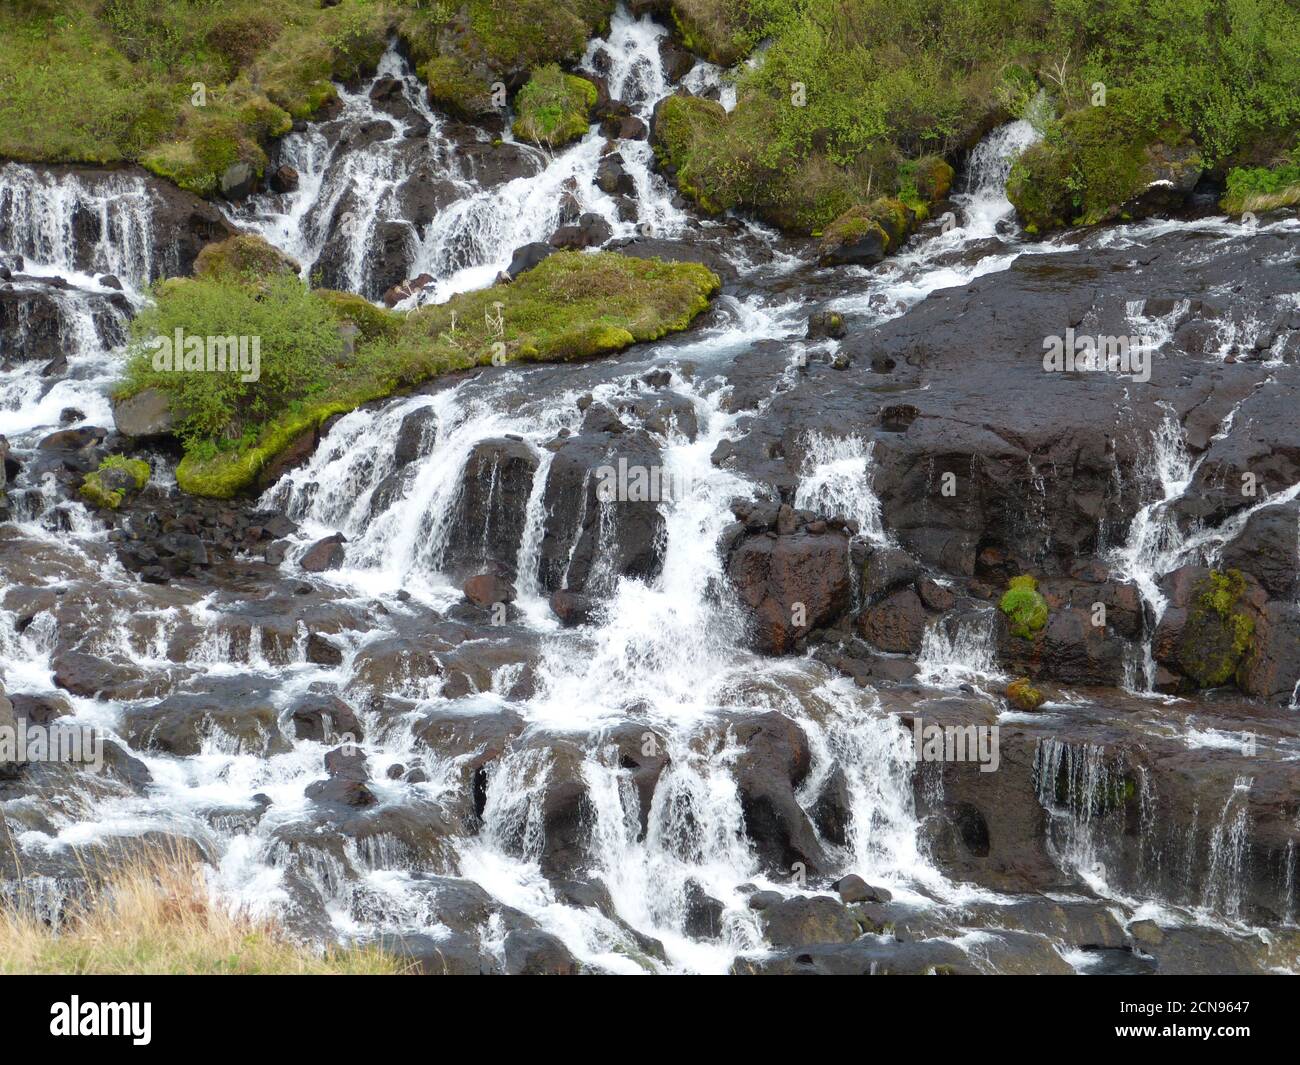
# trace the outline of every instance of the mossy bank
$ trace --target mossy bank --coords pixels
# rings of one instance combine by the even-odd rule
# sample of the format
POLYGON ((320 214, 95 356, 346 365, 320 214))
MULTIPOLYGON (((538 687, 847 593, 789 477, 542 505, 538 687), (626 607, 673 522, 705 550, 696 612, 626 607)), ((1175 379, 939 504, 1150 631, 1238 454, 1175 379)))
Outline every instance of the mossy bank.
POLYGON ((136 319, 124 379, 114 398, 119 402, 158 396, 167 413, 158 423, 183 441, 185 452, 176 474, 183 491, 225 498, 253 488, 275 458, 331 418, 446 372, 517 361, 568 361, 595 358, 687 328, 721 286, 718 277, 700 264, 663 262, 608 253, 558 252, 515 280, 402 315, 384 310, 351 294, 311 289, 291 273, 211 272, 212 265, 238 259, 269 260, 268 254, 251 255, 248 237, 239 237, 244 252, 222 247, 205 258, 206 276, 165 281, 155 288, 155 302, 136 319), (256 347, 256 366, 247 355, 256 347), (210 366, 222 354, 228 362, 210 366))

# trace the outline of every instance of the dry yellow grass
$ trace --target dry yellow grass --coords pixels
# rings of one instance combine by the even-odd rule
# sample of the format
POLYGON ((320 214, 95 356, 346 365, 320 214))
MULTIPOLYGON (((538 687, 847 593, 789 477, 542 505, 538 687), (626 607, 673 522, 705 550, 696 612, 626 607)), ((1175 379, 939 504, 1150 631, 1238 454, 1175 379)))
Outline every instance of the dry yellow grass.
POLYGON ((0 974, 335 975, 394 975, 409 971, 405 961, 372 949, 318 952, 289 940, 275 924, 232 913, 211 901, 199 862, 177 848, 144 851, 101 877, 87 878, 95 885, 81 902, 72 907, 56 933, 26 905, 0 906, 0 974))

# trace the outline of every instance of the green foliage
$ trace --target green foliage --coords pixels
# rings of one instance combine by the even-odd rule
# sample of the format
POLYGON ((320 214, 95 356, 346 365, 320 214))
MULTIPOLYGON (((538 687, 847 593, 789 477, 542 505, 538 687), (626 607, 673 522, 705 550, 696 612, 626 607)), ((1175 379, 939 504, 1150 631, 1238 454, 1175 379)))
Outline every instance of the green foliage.
POLYGON ((1252 650, 1255 627, 1255 619, 1240 606, 1246 589, 1246 581, 1240 571, 1234 569, 1224 572, 1212 571, 1196 592, 1183 631, 1177 655, 1179 667, 1199 687, 1216 687, 1232 680, 1252 650))
POLYGON ((1227 175, 1227 191, 1220 204, 1230 214, 1239 214, 1245 211, 1263 211, 1300 203, 1300 147, 1272 167, 1234 167, 1227 175))
POLYGON ((214 450, 241 445, 260 424, 321 391, 328 381, 327 368, 338 358, 341 348, 337 317, 329 303, 315 295, 296 277, 281 274, 267 279, 259 291, 236 280, 169 280, 155 287, 155 301, 132 322, 133 343, 128 353, 122 397, 153 387, 168 392, 178 416, 178 433, 188 447, 214 450), (241 337, 260 338, 260 378, 245 382, 238 371, 155 369, 155 337, 171 338, 179 328, 185 338, 241 337))
POLYGON ((186 189, 208 196, 214 192, 222 172, 234 162, 248 162, 259 174, 266 163, 262 144, 288 131, 292 117, 306 117, 335 94, 330 78, 352 76, 377 64, 393 22, 390 0, 344 0, 337 6, 323 9, 318 0, 181 0, 66 0, 37 3, 0 4, 0 155, 27 161, 104 163, 135 160, 186 189), (195 104, 196 85, 202 85, 201 103, 195 104))
POLYGON ((347 293, 308 290, 297 278, 278 273, 251 287, 244 273, 214 279, 167 281, 156 289, 156 303, 136 320, 137 345, 129 352, 123 397, 153 386, 168 390, 182 418, 180 431, 187 451, 177 470, 178 483, 186 492, 227 498, 250 487, 275 456, 330 417, 446 372, 513 360, 568 361, 593 358, 688 327, 721 286, 715 274, 697 263, 670 263, 606 253, 557 252, 510 284, 458 295, 447 302, 400 316, 347 293), (263 374, 258 382, 242 384, 236 374, 157 372, 147 340, 180 328, 188 335, 261 333, 263 374), (357 325, 357 341, 352 359, 340 361, 339 322, 357 325))
POLYGON ((894 193, 915 209, 924 205, 909 161, 968 148, 991 125, 1015 115, 1045 128, 1053 112, 1063 115, 1054 143, 1035 149, 1014 177, 1017 204, 1031 225, 1042 228, 1114 217, 1154 158, 1191 137, 1195 150, 1175 156, 1175 166, 1212 166, 1266 138, 1300 126, 1300 10, 1285 0, 966 0, 673 0, 674 16, 692 50, 726 62, 746 53, 761 36, 771 40, 759 63, 740 72, 737 108, 726 120, 702 124, 697 136, 666 149, 683 164, 689 194, 704 206, 746 206, 785 228, 820 228, 854 204, 894 193), (1099 82, 1104 88, 1105 106, 1092 108, 1099 82))
POLYGON ((473 119, 493 111, 492 88, 495 83, 513 83, 523 75, 551 63, 576 61, 582 54, 590 37, 602 31, 615 7, 613 0, 431 0, 426 2, 408 0, 397 27, 434 102, 462 118, 473 119))
POLYGON ((999 601, 999 607, 1009 619, 1012 635, 1025 639, 1033 639, 1046 625, 1049 613, 1046 601, 1037 590, 1037 582, 1032 576, 1022 575, 1012 578, 1008 583, 1008 589, 999 601))
POLYGON ((590 113, 597 100, 596 86, 586 79, 562 72, 557 64, 549 64, 536 70, 515 101, 517 116, 512 126, 515 137, 552 146, 563 145, 586 134, 590 122, 590 113))

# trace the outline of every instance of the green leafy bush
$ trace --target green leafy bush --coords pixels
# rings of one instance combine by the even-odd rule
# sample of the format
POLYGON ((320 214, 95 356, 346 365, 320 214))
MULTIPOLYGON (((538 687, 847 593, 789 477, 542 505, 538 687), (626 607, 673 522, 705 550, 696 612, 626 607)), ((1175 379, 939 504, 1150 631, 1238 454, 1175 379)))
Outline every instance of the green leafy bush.
POLYGON ((342 350, 337 317, 329 303, 313 293, 296 276, 280 275, 268 278, 259 292, 233 279, 171 279, 155 287, 155 301, 132 322, 133 345, 128 353, 122 396, 153 387, 169 393, 178 417, 178 432, 187 445, 215 450, 242 439, 264 422, 323 389, 329 378, 328 369, 342 350), (245 382, 238 371, 156 369, 154 339, 174 337, 179 329, 184 338, 244 337, 258 340, 260 377, 245 382))

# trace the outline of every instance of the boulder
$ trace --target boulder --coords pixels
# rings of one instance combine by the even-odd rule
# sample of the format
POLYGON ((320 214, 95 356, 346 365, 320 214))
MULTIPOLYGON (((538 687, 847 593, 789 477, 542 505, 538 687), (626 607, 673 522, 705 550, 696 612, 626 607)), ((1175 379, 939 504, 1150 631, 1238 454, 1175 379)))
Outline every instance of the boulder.
POLYGON ((299 567, 306 572, 318 573, 337 568, 344 563, 346 555, 345 547, 346 539, 340 532, 316 541, 299 560, 299 567))

